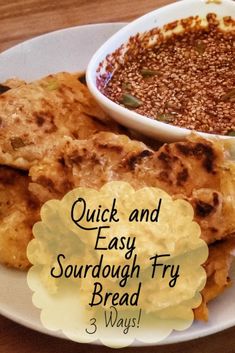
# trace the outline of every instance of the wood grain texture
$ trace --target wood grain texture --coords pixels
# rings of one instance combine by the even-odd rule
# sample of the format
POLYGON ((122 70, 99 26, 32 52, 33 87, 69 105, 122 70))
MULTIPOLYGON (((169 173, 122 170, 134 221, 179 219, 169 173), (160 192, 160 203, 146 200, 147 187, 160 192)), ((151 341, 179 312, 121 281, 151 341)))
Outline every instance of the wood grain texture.
POLYGON ((18 325, 5 318, 0 317, 0 352, 3 353, 89 353, 114 353, 118 352, 125 353, 234 353, 235 351, 234 329, 230 329, 220 333, 204 338, 178 344, 151 347, 131 348, 129 347, 117 350, 106 347, 93 345, 81 344, 47 336, 18 325))
MULTIPOLYGON (((129 21, 149 11, 166 4, 173 2, 173 0, 72 0, 53 0, 49 1, 45 0, 0 0, 0 52, 22 41, 40 34, 67 27, 92 23, 124 21, 129 21)), ((106 347, 82 345, 71 342, 50 337, 33 331, 23 327, 1 316, 0 317, 0 353, 70 353, 108 353, 117 351, 106 347)), ((204 338, 188 342, 166 346, 162 346, 143 348, 127 348, 120 350, 123 352, 132 353, 136 352, 155 353, 182 353, 186 352, 193 353, 235 353, 235 327, 223 332, 204 338)))
POLYGON ((9 0, 11 1, 0 0, 0 52, 19 42, 30 38, 40 34, 49 32, 57 29, 80 25, 93 23, 108 22, 129 21, 145 13, 165 4, 173 2, 172 0, 117 0, 53 0, 49 1, 45 0, 9 0))

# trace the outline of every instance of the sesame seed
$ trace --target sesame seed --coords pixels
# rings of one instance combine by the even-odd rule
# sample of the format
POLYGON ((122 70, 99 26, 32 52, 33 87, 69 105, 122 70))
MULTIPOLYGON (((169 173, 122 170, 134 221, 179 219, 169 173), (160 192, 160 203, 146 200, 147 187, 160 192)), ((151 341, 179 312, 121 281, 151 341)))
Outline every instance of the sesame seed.
MULTIPOLYGON (((108 83, 104 76, 98 83, 98 88, 108 97, 120 105, 120 94, 128 93, 143 103, 134 110, 138 113, 156 120, 164 114, 171 115, 170 124, 195 130, 218 134, 229 134, 235 125, 235 46, 235 21, 231 18, 223 19, 225 28, 221 28, 215 14, 208 14, 207 19, 207 26, 201 26, 198 17, 194 17, 195 27, 192 18, 178 21, 178 25, 183 26, 184 30, 180 32, 176 31, 167 35, 163 35, 160 29, 155 29, 130 39, 124 57, 120 61, 121 49, 110 55, 113 65, 116 68, 108 83), (154 35, 157 39, 154 44, 148 45, 151 36, 151 43, 154 35)), ((165 31, 175 27, 175 23, 171 26, 165 26, 165 31)))

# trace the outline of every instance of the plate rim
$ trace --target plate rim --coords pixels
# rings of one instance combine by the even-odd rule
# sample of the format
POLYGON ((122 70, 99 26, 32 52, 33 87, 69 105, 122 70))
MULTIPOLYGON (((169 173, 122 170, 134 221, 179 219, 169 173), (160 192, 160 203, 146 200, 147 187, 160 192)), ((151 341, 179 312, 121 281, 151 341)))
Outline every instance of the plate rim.
POLYGON ((48 36, 55 34, 59 34, 62 32, 68 32, 72 30, 76 30, 81 28, 92 27, 101 27, 106 26, 117 25, 124 26, 128 24, 128 22, 102 22, 100 23, 95 23, 79 25, 63 28, 58 29, 48 32, 40 34, 22 41, 10 47, 5 49, 2 51, 0 51, 0 56, 8 54, 8 52, 19 48, 26 43, 29 44, 33 43, 33 42, 48 36))
MULTIPOLYGON (((167 338, 162 341, 155 343, 147 343, 140 341, 136 340, 130 345, 131 347, 158 346, 168 345, 180 343, 195 340, 221 332, 227 329, 235 326, 235 319, 232 321, 232 319, 227 322, 215 327, 208 327, 208 329, 197 332, 198 331, 187 333, 187 330, 185 330, 185 334, 181 334, 178 338, 177 335, 177 330, 173 331, 174 335, 170 334, 167 338)), ((126 22, 105 22, 103 23, 96 23, 80 25, 58 29, 45 33, 33 37, 25 40, 15 45, 0 52, 0 58, 5 55, 8 55, 11 51, 23 49, 25 44, 29 45, 33 44, 37 41, 46 37, 53 35, 59 35, 62 33, 73 31, 79 31, 82 27, 82 29, 91 28, 101 28, 108 27, 113 25, 123 27, 128 23, 126 22)), ((30 319, 27 315, 23 317, 17 314, 19 313, 14 314, 6 309, 8 308, 3 308, 0 303, 0 314, 9 319, 29 329, 39 332, 39 333, 62 339, 71 340, 66 336, 65 336, 61 330, 54 331, 46 329, 41 323, 30 319)), ((102 345, 102 343, 98 340, 89 344, 95 344, 102 345)), ((38 308, 39 314, 39 321, 40 319, 40 312, 38 308)), ((0 270, 1 272, 1 265, 0 270)))

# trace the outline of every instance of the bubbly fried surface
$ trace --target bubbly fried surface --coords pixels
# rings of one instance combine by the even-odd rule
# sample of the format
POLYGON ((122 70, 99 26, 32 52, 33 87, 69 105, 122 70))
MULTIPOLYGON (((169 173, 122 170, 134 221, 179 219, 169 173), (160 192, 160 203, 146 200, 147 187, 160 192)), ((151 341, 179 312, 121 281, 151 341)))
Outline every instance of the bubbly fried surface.
POLYGON ((27 170, 31 165, 44 157, 46 153, 51 153, 55 142, 66 136, 77 139, 85 139, 91 136, 98 131, 111 131, 118 132, 120 127, 105 115, 92 98, 86 86, 79 82, 77 74, 59 73, 54 75, 50 75, 40 80, 27 84, 12 84, 13 88, 0 95, 0 164, 11 166, 27 170))
POLYGON ((20 171, 14 170, 8 167, 0 166, 0 263, 16 268, 25 269, 30 265, 26 255, 26 250, 28 243, 32 237, 32 227, 35 222, 39 220, 39 204, 29 192, 28 189, 29 178, 26 174, 20 171))
POLYGON ((208 320, 208 312, 207 303, 215 298, 223 292, 230 284, 229 271, 234 254, 235 248, 235 238, 234 236, 229 239, 222 241, 216 243, 209 246, 209 256, 204 266, 207 274, 207 282, 202 292, 202 304, 198 308, 194 310, 195 318, 201 320, 208 320))
POLYGON ((127 132, 107 117, 94 101, 85 85, 78 80, 79 74, 59 73, 30 83, 15 79, 8 80, 2 84, 2 90, 0 96, 0 262, 12 267, 25 269, 30 265, 26 255, 26 248, 32 237, 32 225, 40 219, 39 212, 42 203, 53 198, 61 199, 69 190, 79 186, 93 187, 98 189, 106 182, 118 180, 127 181, 136 189, 146 186, 160 187, 176 198, 183 198, 190 202, 194 208, 195 220, 200 224, 203 238, 209 245, 209 257, 205 265, 207 276, 207 283, 202 292, 203 302, 195 311, 195 318, 206 320, 208 316, 207 303, 221 293, 229 284, 228 273, 231 261, 231 254, 235 247, 235 238, 227 239, 230 234, 235 233, 235 166, 229 159, 228 152, 222 142, 211 141, 192 136, 186 141, 163 145, 157 151, 155 140, 149 148, 145 143, 134 140, 135 136, 149 145, 151 141, 135 133, 127 132), (29 170, 29 174, 10 167, 29 170), (133 138, 120 134, 124 132, 133 138))
POLYGON ((52 198, 60 198, 71 189, 80 186, 99 188, 105 183, 110 181, 121 180, 129 182, 135 188, 140 188, 144 186, 150 186, 159 187, 175 197, 183 198, 189 201, 195 209, 195 220, 199 222, 202 230, 202 237, 208 244, 225 237, 235 231, 235 176, 234 166, 225 159, 223 148, 221 144, 198 138, 186 141, 163 145, 158 151, 153 151, 141 142, 131 140, 126 136, 102 132, 97 134, 90 139, 82 141, 67 139, 57 145, 52 154, 30 169, 30 174, 32 181, 29 186, 30 191, 42 202, 52 198))

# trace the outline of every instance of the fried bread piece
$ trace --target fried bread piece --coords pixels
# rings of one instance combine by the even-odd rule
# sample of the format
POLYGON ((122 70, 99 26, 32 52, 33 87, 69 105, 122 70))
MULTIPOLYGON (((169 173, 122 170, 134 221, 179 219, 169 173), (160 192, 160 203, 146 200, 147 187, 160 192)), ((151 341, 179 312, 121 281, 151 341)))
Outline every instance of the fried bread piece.
POLYGON ((194 310, 195 318, 199 320, 208 320, 208 312, 207 303, 215 298, 219 295, 229 286, 231 282, 229 276, 229 271, 231 264, 233 256, 235 256, 235 238, 234 236, 229 239, 222 241, 216 243, 209 246, 209 256, 204 266, 207 274, 207 281, 206 285, 202 291, 202 303, 199 307, 194 310))
MULTIPOLYGON (((16 88, 26 84, 26 82, 22 80, 17 78, 18 77, 16 77, 8 79, 0 84, 0 86, 4 86, 6 88, 5 90, 6 92, 9 89, 16 88)), ((4 90, 1 90, 0 88, 0 94, 5 92, 4 91, 4 90)))
POLYGON ((118 132, 120 129, 118 125, 107 117, 95 102, 91 96, 86 86, 79 81, 77 74, 59 73, 54 75, 50 75, 40 80, 27 84, 22 84, 11 89, 0 95, 0 164, 16 167, 27 170, 34 163, 41 159, 53 149, 54 143, 64 136, 68 136, 78 139, 85 139, 100 131, 111 131, 118 132))
POLYGON ((153 151, 144 144, 130 139, 126 136, 109 133, 98 133, 89 140, 81 141, 73 141, 69 138, 58 144, 53 153, 38 165, 33 166, 30 170, 32 181, 29 186, 30 191, 43 202, 52 198, 61 198, 65 193, 74 188, 80 186, 99 188, 106 182, 116 180, 128 181, 134 188, 140 188, 146 185, 160 187, 176 198, 180 197, 189 201, 194 208, 196 221, 201 225, 202 237, 208 244, 215 243, 209 246, 209 257, 205 265, 208 280, 202 292, 203 300, 199 308, 195 309, 195 318, 207 321, 208 315, 207 303, 221 293, 229 284, 228 273, 232 257, 231 253, 235 248, 235 238, 223 241, 215 241, 226 237, 235 231, 235 200, 234 196, 235 184, 235 177, 234 162, 230 161, 228 152, 221 143, 194 137, 186 141, 163 145, 158 151, 153 151))
POLYGON ((32 227, 35 222, 39 220, 39 204, 28 190, 29 179, 26 173, 12 169, 8 167, 0 166, 0 263, 16 268, 25 269, 29 266, 29 262, 26 256, 26 249, 28 244, 32 237, 32 227))
POLYGON ((164 145, 157 151, 153 151, 141 142, 131 140, 126 136, 103 132, 97 134, 90 139, 82 141, 67 139, 57 145, 52 154, 30 169, 30 174, 32 181, 29 186, 30 191, 42 202, 52 198, 60 198, 71 189, 80 186, 99 188, 106 182, 118 180, 127 181, 136 189, 146 186, 160 187, 176 198, 184 198, 191 203, 195 211, 195 220, 200 224, 202 231, 202 237, 208 244, 225 237, 235 231, 235 170, 234 163, 226 159, 222 144, 199 138, 193 138, 184 142, 178 142, 164 145))

